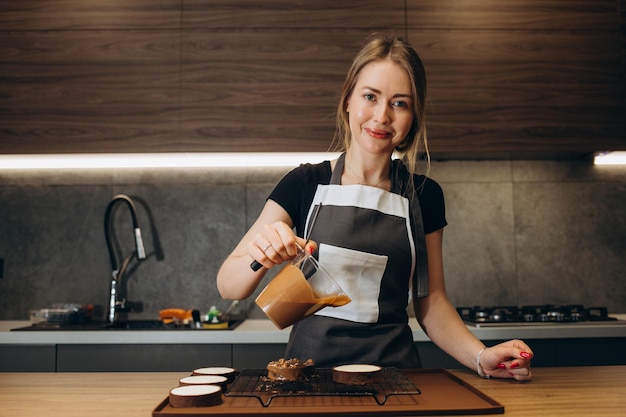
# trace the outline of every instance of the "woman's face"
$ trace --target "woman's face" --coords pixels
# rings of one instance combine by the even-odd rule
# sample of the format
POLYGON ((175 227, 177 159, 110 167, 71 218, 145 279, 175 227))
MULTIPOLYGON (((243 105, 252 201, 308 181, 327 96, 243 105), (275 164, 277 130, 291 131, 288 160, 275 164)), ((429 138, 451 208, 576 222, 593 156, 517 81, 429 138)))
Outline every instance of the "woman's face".
POLYGON ((351 145, 356 145, 369 153, 392 153, 395 147, 405 139, 411 128, 413 120, 413 100, 410 79, 404 69, 387 58, 386 60, 372 62, 363 67, 350 97, 347 102, 347 109, 351 134, 351 145))

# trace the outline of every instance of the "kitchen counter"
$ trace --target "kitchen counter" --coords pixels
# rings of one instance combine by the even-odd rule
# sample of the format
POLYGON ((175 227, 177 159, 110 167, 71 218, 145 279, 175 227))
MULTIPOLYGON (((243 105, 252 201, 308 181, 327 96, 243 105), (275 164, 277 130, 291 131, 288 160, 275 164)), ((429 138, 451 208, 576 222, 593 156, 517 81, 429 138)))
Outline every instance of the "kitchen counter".
MULTIPOLYGON (((167 396, 170 389, 178 385, 177 381, 188 373, 173 372, 163 373, 3 373, 0 378, 0 415, 18 417, 46 416, 51 417, 105 417, 148 417, 159 403, 167 396)), ((527 383, 518 383, 511 380, 482 379, 470 371, 451 371, 457 376, 505 406, 505 416, 512 417, 542 416, 547 417, 583 417, 594 416, 613 417, 622 416, 626 407, 626 366, 539 368, 534 370, 534 379, 527 383)))
MULTIPOLYGON (((164 330, 34 330, 10 331, 15 328, 28 327, 29 321, 0 321, 0 372, 173 372, 221 363, 238 368, 259 368, 269 361, 283 356, 289 335, 289 329, 279 330, 268 320, 246 320, 233 330, 200 330, 186 329, 164 330)), ((513 338, 524 339, 532 348, 535 354, 534 365, 538 367, 626 365, 626 315, 619 315, 620 321, 594 324, 587 323, 554 325, 515 325, 477 328, 468 326, 471 331, 488 346, 513 338)), ((431 342, 413 318, 410 322, 415 342, 423 367, 457 369, 464 367, 431 342)))
MULTIPOLYGON (((279 330, 268 320, 247 320, 233 330, 116 330, 64 331, 55 330, 47 331, 9 331, 14 328, 30 326, 29 321, 0 321, 0 344, 26 344, 30 345, 45 344, 162 344, 267 344, 288 343, 289 329, 279 330)), ((618 318, 620 322, 606 322, 606 324, 582 322, 577 324, 545 325, 513 325, 476 328, 468 325, 469 330, 481 340, 536 339, 585 338, 607 338, 626 337, 626 314, 611 315, 618 318)), ((409 324, 413 330, 413 337, 416 342, 425 342, 430 341, 415 319, 411 319, 409 324)))

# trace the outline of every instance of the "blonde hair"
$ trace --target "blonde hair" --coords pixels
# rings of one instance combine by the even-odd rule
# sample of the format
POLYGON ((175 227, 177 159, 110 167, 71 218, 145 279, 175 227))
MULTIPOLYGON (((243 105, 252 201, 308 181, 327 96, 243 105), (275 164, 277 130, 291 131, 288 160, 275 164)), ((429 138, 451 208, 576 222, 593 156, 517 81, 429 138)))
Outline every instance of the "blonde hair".
POLYGON ((424 65, 418 54, 410 44, 399 37, 376 33, 368 37, 364 45, 354 59, 345 79, 336 115, 336 128, 333 140, 335 150, 344 151, 350 147, 351 139, 347 103, 358 80, 359 74, 364 67, 372 62, 389 59, 404 69, 409 76, 413 98, 413 121, 411 129, 404 140, 396 147, 395 152, 404 163, 412 174, 417 172, 417 162, 421 155, 425 155, 429 165, 430 159, 427 144, 426 126, 425 122, 426 76, 424 65))

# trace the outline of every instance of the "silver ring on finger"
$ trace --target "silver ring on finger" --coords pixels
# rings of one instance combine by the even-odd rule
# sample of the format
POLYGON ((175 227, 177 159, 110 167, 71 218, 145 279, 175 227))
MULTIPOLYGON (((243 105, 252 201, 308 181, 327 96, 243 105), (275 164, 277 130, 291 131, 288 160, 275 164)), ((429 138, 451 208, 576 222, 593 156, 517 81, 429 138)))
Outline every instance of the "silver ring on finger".
POLYGON ((270 244, 268 245, 264 248, 263 247, 262 251, 265 252, 271 247, 273 246, 270 244))

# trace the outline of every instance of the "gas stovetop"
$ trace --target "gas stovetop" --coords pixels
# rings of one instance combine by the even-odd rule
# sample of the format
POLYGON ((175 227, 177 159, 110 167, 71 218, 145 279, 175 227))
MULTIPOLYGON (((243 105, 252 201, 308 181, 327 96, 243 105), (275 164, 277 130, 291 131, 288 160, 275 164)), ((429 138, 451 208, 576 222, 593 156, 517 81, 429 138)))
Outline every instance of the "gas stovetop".
POLYGON ((623 323, 613 317, 609 317, 607 307, 591 307, 587 308, 582 305, 566 305, 562 306, 548 305, 529 305, 527 306, 501 306, 485 307, 481 306, 467 307, 457 307, 457 311, 465 322, 477 327, 519 325, 543 325, 566 324, 596 324, 623 323))

